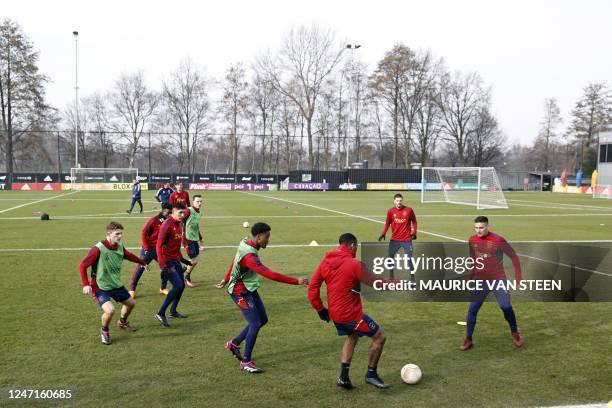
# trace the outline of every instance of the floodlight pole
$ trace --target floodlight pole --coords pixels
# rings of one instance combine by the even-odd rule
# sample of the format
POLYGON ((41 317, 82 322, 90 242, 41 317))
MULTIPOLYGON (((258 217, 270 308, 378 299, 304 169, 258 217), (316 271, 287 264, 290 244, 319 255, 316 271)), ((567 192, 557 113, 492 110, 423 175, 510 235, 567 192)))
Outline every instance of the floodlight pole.
POLYGON ((79 168, 78 159, 78 141, 79 119, 79 115, 78 92, 78 35, 78 31, 73 31, 73 35, 75 40, 75 120, 76 118, 75 125, 75 168, 79 168))

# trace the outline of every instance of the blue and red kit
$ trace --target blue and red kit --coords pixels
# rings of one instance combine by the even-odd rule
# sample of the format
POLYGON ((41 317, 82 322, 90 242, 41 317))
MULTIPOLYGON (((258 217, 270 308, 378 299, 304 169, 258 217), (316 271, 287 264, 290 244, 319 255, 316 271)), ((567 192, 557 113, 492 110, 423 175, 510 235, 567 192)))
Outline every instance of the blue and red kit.
POLYGON ((156 244, 156 250, 159 264, 162 269, 167 266, 168 261, 180 262, 182 258, 181 251, 181 244, 183 240, 183 226, 182 222, 170 217, 161 224, 156 244))
POLYGON ((520 262, 519 258, 514 250, 503 237, 494 233, 490 232, 485 236, 481 237, 474 235, 469 238, 469 252, 472 259, 480 258, 480 262, 484 265, 480 268, 474 266, 471 277, 475 279, 488 280, 495 280, 506 279, 506 275, 503 266, 503 255, 506 254, 511 260, 513 264, 515 276, 515 280, 520 281, 522 278, 520 262))
MULTIPOLYGON (((140 256, 145 262, 146 264, 150 264, 153 260, 157 261, 158 259, 156 249, 157 238, 162 224, 165 220, 161 213, 150 218, 149 219, 141 231, 141 240, 142 246, 140 256)), ((130 290, 135 291, 139 281, 145 269, 140 265, 135 268, 130 284, 130 290)), ((161 288, 166 289, 167 279, 162 278, 161 288)))
POLYGON ((384 227, 380 235, 385 235, 391 226, 392 235, 391 240, 396 241, 411 241, 411 234, 417 234, 417 220, 414 212, 412 208, 404 206, 400 208, 393 207, 388 210, 384 227))

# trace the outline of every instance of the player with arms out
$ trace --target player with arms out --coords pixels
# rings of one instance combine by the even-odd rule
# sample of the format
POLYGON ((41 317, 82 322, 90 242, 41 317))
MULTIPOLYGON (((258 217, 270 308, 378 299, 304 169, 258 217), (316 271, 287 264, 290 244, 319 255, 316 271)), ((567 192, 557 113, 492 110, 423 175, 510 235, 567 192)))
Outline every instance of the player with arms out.
POLYGON ((123 304, 120 317, 117 323, 119 329, 131 332, 136 330, 127 320, 136 303, 121 282, 120 273, 124 259, 142 265, 148 270, 146 262, 124 248, 121 242, 123 234, 123 226, 116 222, 110 222, 106 228, 106 239, 92 247, 86 256, 80 263, 80 272, 83 289, 83 294, 95 297, 103 312, 101 319, 102 324, 100 336, 102 344, 109 346, 112 342, 109 330, 109 325, 116 311, 111 299, 123 304), (87 277, 87 268, 91 268, 91 282, 87 277))
POLYGON ((186 316, 177 311, 177 308, 182 296, 185 287, 183 275, 183 258, 180 250, 183 239, 183 226, 182 222, 185 214, 185 205, 179 202, 172 205, 172 211, 171 216, 162 223, 156 244, 156 251, 160 267, 162 271, 162 277, 167 279, 172 283, 172 287, 155 317, 163 327, 170 327, 166 317, 166 310, 170 305, 170 317, 177 318, 186 318, 186 316))
POLYGON ((203 200, 201 195, 198 194, 193 196, 193 201, 191 207, 188 208, 185 213, 184 224, 184 247, 191 263, 191 265, 187 267, 185 275, 185 281, 188 286, 192 288, 196 286, 192 281, 191 274, 198 261, 198 256, 200 251, 204 250, 203 242, 203 238, 200 231, 201 211, 203 200))
MULTIPOLYGON (((413 253, 412 240, 417 240, 417 220, 414 212, 412 208, 403 205, 403 197, 400 193, 394 195, 394 206, 387 211, 386 221, 378 241, 382 241, 386 239, 386 233, 391 226, 392 234, 388 249, 388 257, 393 258, 402 247, 406 256, 411 257, 413 253)), ((393 270, 391 270, 391 278, 393 278, 393 270)))
MULTIPOLYGON (((163 203, 160 213, 150 218, 145 225, 141 232, 141 240, 142 244, 140 254, 141 259, 145 261, 148 266, 153 260, 158 261, 156 250, 156 245, 159 231, 163 222, 168 218, 173 206, 169 204, 163 203)), ((130 283, 130 294, 134 299, 136 289, 139 281, 145 269, 142 265, 138 265, 135 270, 130 283)), ((166 288, 168 280, 162 276, 162 280, 160 290, 160 294, 167 295, 168 291, 166 288)))
POLYGON ((228 291, 232 300, 241 311, 247 322, 245 328, 236 336, 227 342, 225 346, 240 362, 240 370, 250 373, 260 373, 264 371, 252 361, 252 354, 259 330, 268 322, 266 310, 258 292, 260 275, 275 281, 295 285, 308 285, 308 278, 294 278, 272 271, 261 263, 258 254, 259 250, 267 247, 270 239, 270 226, 264 223, 258 222, 252 226, 251 233, 253 237, 249 240, 245 239, 240 242, 236 253, 230 264, 224 279, 215 286, 220 289, 228 283, 228 291), (241 354, 240 345, 246 339, 245 355, 241 354))
POLYGON ((335 325, 339 336, 347 336, 342 350, 341 361, 341 370, 337 385, 349 390, 355 388, 349 377, 349 369, 353 354, 359 338, 365 336, 373 338, 369 351, 368 368, 365 378, 365 382, 381 389, 390 388, 379 376, 377 372, 377 367, 386 339, 383 329, 370 317, 363 312, 359 288, 365 272, 362 262, 355 258, 358 245, 357 239, 351 232, 340 235, 339 245, 336 249, 326 254, 311 278, 308 294, 310 304, 318 313, 320 318, 328 323, 331 318, 335 325), (324 305, 320 296, 320 288, 324 282, 327 286, 328 310, 324 305))
POLYGON ((185 207, 189 207, 190 205, 189 193, 183 189, 183 186, 181 182, 176 182, 175 186, 176 190, 171 193, 169 200, 170 204, 182 203, 185 207))
MULTIPOLYGON (((504 238, 491 232, 488 218, 484 216, 477 216, 474 221, 474 227, 476 234, 469 238, 469 255, 472 259, 481 261, 483 266, 479 268, 477 261, 471 273, 471 278, 481 280, 497 282, 506 280, 506 275, 503 266, 503 255, 506 254, 511 260, 513 264, 515 279, 519 283, 522 279, 520 261, 516 253, 504 238)), ((478 312, 490 291, 486 283, 481 290, 476 290, 472 294, 467 316, 466 338, 460 348, 462 352, 474 347, 472 338, 476 323, 478 312)), ((522 347, 523 339, 518 330, 516 318, 511 302, 510 293, 506 290, 501 288, 492 290, 510 328, 513 343, 518 348, 522 347)))

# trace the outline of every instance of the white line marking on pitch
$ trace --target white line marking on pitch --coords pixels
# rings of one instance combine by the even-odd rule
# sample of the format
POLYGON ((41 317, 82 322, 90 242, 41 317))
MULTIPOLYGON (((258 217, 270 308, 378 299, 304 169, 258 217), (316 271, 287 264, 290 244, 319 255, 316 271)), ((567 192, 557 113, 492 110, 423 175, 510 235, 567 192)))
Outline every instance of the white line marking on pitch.
POLYGON ((2 213, 6 212, 20 208, 31 205, 46 201, 51 200, 65 196, 66 196, 77 193, 77 191, 72 191, 74 192, 65 193, 50 197, 35 201, 30 202, 13 207, 7 209, 1 210, 0 209, 0 213, 2 213))
POLYGON ((585 208, 604 209, 610 209, 611 207, 582 204, 569 203, 551 202, 541 202, 543 201, 526 200, 510 199, 506 201, 508 201, 512 202, 535 203, 542 204, 546 204, 550 205, 551 204, 563 206, 569 206, 585 208))
MULTIPOLYGON (((244 194, 252 195, 256 197, 263 197, 276 200, 309 207, 321 210, 344 215, 377 223, 384 224, 384 221, 382 221, 367 217, 348 213, 331 209, 326 208, 304 203, 279 198, 270 196, 257 194, 246 192, 241 192, 244 194)), ((423 230, 419 230, 419 232, 438 237, 447 239, 458 242, 466 242, 463 240, 452 237, 423 230)))
MULTIPOLYGON (((86 251, 92 248, 90 247, 81 247, 71 248, 66 247, 62 248, 0 248, 0 252, 37 252, 60 251, 86 251)), ((339 244, 321 244, 314 246, 307 244, 279 244, 275 245, 270 245, 266 248, 305 248, 312 247, 310 248, 323 247, 337 247, 339 244)), ((205 246, 205 250, 214 249, 233 249, 237 248, 237 245, 217 245, 215 246, 205 246)), ((139 250, 141 247, 125 247, 129 250, 139 250)))

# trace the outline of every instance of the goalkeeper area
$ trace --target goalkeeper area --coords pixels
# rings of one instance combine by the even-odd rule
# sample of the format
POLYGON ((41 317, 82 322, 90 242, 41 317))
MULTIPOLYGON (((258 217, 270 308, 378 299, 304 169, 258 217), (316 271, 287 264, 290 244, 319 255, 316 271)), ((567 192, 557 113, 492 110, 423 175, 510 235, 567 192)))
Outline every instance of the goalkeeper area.
MULTIPOLYGON (((0 225, 4 234, 0 244, 3 313, 0 389, 73 389, 74 399, 59 404, 82 407, 117 406, 148 406, 425 407, 536 407, 566 405, 605 404, 612 399, 612 303, 558 303, 514 302, 514 308, 526 345, 515 350, 504 318, 494 301, 485 303, 480 312, 472 351, 458 352, 466 328, 456 323, 465 319, 468 303, 424 302, 364 302, 364 310, 384 328, 388 339, 377 371, 393 387, 382 392, 364 384, 369 339, 359 341, 351 366, 351 377, 358 388, 348 393, 336 386, 342 342, 332 324, 323 323, 308 303, 306 289, 262 279, 260 290, 270 321, 259 333, 254 360, 267 370, 257 377, 240 372, 236 361, 225 349, 223 344, 245 326, 243 318, 225 291, 212 287, 224 276, 239 241, 249 233, 242 223, 268 222, 272 229, 270 246, 259 253, 264 265, 294 277, 310 277, 324 254, 336 246, 339 234, 352 231, 362 243, 377 241, 395 191, 204 192, 202 231, 206 248, 192 277, 198 287, 185 289, 180 308, 189 318, 164 330, 153 317, 163 299, 159 294, 159 266, 154 262, 141 279, 130 321, 139 330, 129 334, 112 328, 113 346, 101 346, 99 338, 100 307, 82 293, 78 265, 91 246, 103 238, 110 219, 124 225, 124 245, 135 253, 140 248, 140 232, 147 219, 159 211, 153 191, 143 190, 144 214, 126 214, 131 191, 74 191, 8 191, 0 193, 0 225), (419 364, 424 376, 418 386, 402 384, 399 370, 407 363, 419 364), (41 222, 39 212, 49 213, 51 221, 41 222)), ((483 169, 455 174, 437 170, 425 174, 426 185, 441 183, 461 184, 464 189, 427 189, 422 193, 402 191, 404 203, 414 209, 419 225, 417 245, 421 242, 465 242, 473 233, 473 218, 478 215, 489 216, 491 229, 509 241, 588 242, 610 244, 612 240, 612 200, 596 200, 584 195, 496 191, 494 177, 483 169)), ((47 406, 52 402, 24 401, 17 403, 2 400, 1 406, 47 406)), ((125 261, 121 277, 127 286, 135 265, 125 261)), ((125 173, 126 180, 136 175, 125 173)))

